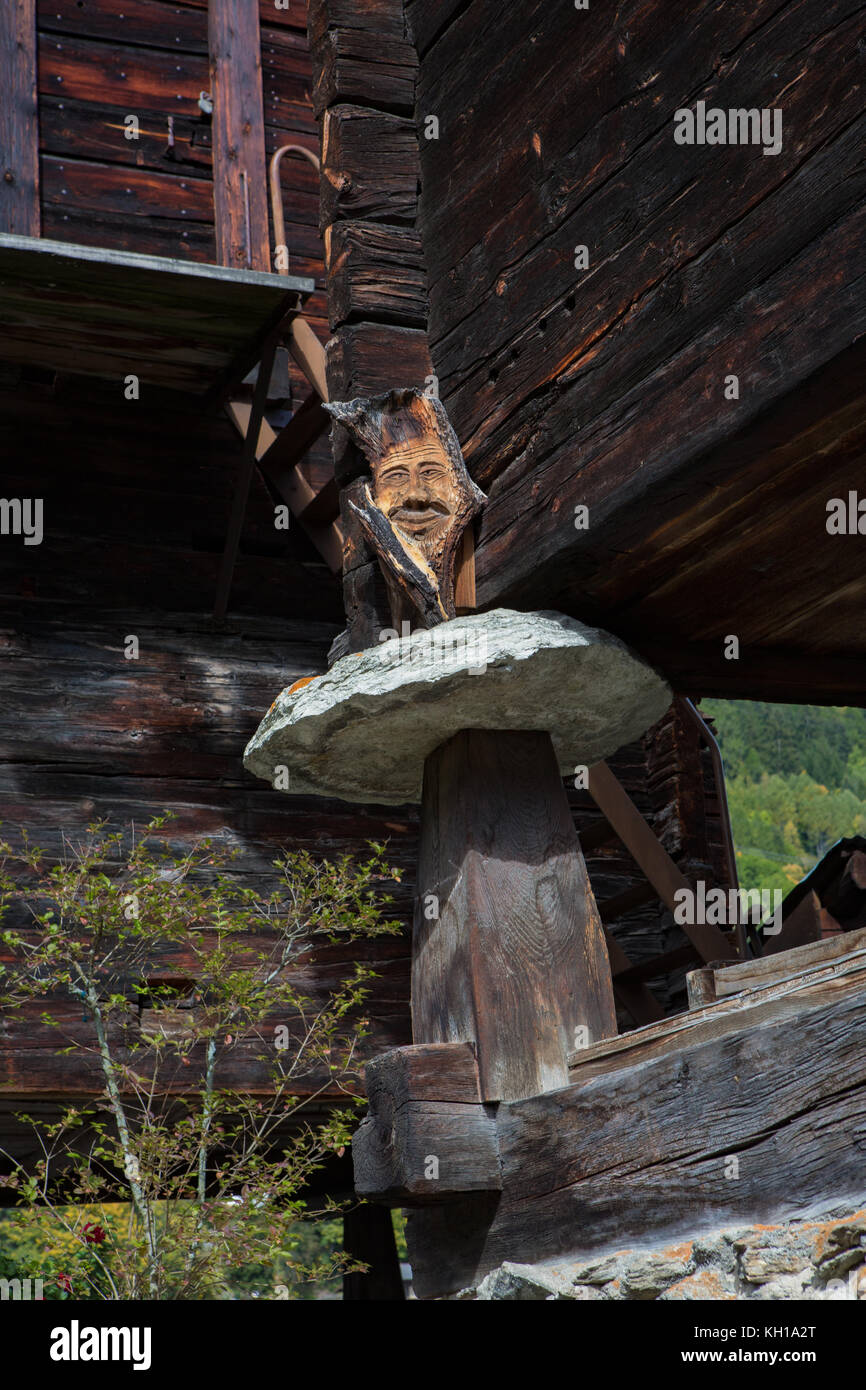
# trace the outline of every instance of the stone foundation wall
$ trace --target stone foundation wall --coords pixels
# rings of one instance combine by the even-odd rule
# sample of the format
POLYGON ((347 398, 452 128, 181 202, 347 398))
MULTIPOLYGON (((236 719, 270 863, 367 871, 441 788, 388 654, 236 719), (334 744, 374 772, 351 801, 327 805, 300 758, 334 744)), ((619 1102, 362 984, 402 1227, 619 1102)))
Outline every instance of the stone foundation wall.
POLYGON ((456 1298, 485 1301, 580 1300, 847 1300, 866 1299, 866 1201, 862 1206, 849 1203, 829 1208, 816 1218, 773 1224, 722 1228, 660 1249, 625 1249, 587 1261, 562 1261, 533 1265, 505 1263, 485 1277, 476 1288, 462 1291, 456 1298))

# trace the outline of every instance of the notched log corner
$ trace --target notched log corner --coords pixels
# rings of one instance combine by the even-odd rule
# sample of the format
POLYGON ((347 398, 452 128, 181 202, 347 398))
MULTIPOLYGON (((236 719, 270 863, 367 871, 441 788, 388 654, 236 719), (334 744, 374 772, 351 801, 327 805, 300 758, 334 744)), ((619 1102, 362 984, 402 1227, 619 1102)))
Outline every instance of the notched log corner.
POLYGON ((369 1062, 365 1071, 369 1112, 353 1139, 355 1185, 358 1195, 393 1206, 423 1206, 473 1193, 501 1191, 502 1183, 494 1117, 481 1099, 475 1054, 469 1042, 399 1047, 369 1062))

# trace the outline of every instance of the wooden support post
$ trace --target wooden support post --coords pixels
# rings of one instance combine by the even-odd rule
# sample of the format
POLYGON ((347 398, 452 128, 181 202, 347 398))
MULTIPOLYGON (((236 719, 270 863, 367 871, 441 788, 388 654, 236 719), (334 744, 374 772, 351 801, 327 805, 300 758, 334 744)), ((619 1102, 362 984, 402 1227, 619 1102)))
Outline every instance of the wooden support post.
POLYGON ((476 611, 475 554, 474 531, 471 525, 464 532, 457 558, 454 600, 458 616, 476 611))
POLYGON ((463 730, 428 757, 424 775, 412 973, 413 1040, 417 1043, 473 1041, 477 1052, 482 1098, 487 1101, 525 1097, 567 1085, 569 1054, 577 1047, 617 1033, 608 955, 601 925, 549 735, 542 733, 463 730))
POLYGON ((0 111, 0 232, 39 237, 41 232, 39 184, 39 139, 36 71, 36 0, 6 0, 0 8, 0 59, 4 88, 0 111))
POLYGON ((218 263, 238 269, 271 270, 270 256, 259 17, 259 0, 208 0, 208 37, 213 108, 213 159, 216 250, 218 263))
POLYGON ((343 1277, 343 1301, 402 1301, 405 1297, 390 1210, 381 1206, 363 1204, 351 1208, 343 1214, 343 1248, 351 1257, 368 1266, 367 1273, 350 1273, 343 1277))

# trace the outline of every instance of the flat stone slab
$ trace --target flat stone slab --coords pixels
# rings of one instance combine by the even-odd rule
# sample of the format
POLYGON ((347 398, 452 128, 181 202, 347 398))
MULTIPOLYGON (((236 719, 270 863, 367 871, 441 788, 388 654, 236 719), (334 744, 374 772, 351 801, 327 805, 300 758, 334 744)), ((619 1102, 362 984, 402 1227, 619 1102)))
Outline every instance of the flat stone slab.
POLYGON ((293 693, 280 693, 245 750, 244 765, 250 771, 293 795, 308 794, 391 805, 420 801, 425 758, 462 728, 549 731, 563 775, 602 760, 646 731, 667 710, 673 695, 665 680, 616 637, 553 611, 526 613, 499 609, 462 618, 340 658, 329 671, 293 693))

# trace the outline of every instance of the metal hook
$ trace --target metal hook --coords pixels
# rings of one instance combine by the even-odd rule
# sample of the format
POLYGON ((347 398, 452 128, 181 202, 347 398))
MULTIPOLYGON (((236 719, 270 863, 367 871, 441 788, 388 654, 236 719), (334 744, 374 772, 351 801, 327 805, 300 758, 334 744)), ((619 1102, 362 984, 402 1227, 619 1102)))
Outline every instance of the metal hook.
POLYGON ((289 274, 288 257, 288 249, 285 234, 285 226, 280 177, 280 165, 283 154, 290 153, 300 155, 310 162, 318 174, 321 166, 318 156, 303 146, 296 144, 288 144, 279 148, 271 158, 269 169, 270 195, 276 246, 287 246, 286 266, 277 265, 277 273, 289 274))

